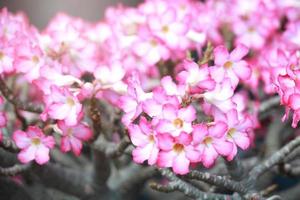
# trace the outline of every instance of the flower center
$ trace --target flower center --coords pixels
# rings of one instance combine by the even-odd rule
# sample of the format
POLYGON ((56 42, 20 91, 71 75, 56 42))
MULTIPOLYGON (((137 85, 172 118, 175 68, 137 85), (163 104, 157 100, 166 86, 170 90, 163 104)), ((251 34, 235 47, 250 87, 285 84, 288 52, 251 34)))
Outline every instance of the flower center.
POLYGON ((148 138, 148 139, 150 143, 154 143, 155 141, 155 139, 153 135, 150 135, 148 138))
POLYGON ((74 100, 70 97, 67 97, 66 102, 69 106, 74 106, 75 104, 74 100))
POLYGON ((157 46, 157 42, 155 40, 151 40, 150 43, 152 47, 156 47, 157 46))
POLYGON ((203 140, 203 144, 204 143, 207 145, 211 144, 213 140, 211 137, 207 137, 203 140))
POLYGON ((37 145, 39 145, 41 143, 40 138, 32 138, 31 140, 32 144, 37 145))
POLYGON ((227 136, 230 138, 232 138, 234 134, 236 131, 236 129, 234 128, 230 128, 228 132, 227 131, 227 136))
POLYGON ((67 136, 72 136, 73 135, 73 131, 72 128, 68 128, 67 131, 67 136))
POLYGON ((0 60, 2 60, 4 56, 4 53, 0 51, 0 60))
POLYGON ((181 153, 183 151, 184 147, 182 144, 177 144, 179 143, 175 144, 173 147, 173 150, 177 153, 181 153))
POLYGON ((232 68, 233 64, 231 61, 227 61, 224 65, 225 68, 228 69, 232 68))
POLYGON ((179 119, 181 118, 177 118, 173 121, 173 125, 177 128, 182 128, 183 126, 183 120, 179 119))
POLYGON ((162 32, 166 33, 169 32, 169 27, 166 25, 162 27, 162 32))
POLYGON ((32 62, 36 63, 35 64, 39 63, 39 58, 37 56, 33 56, 32 58, 32 62))

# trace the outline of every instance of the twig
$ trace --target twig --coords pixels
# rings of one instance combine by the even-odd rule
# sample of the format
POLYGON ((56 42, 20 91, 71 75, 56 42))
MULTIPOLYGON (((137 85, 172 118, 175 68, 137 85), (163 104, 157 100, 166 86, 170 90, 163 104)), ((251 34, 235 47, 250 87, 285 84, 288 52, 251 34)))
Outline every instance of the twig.
POLYGON ((275 165, 279 163, 284 160, 285 157, 291 153, 294 149, 300 145, 300 137, 298 137, 296 138, 287 144, 282 148, 266 160, 260 164, 254 167, 250 172, 246 181, 247 182, 253 187, 259 176, 263 174, 275 165))
MULTIPOLYGON (((232 199, 233 197, 233 196, 227 195, 210 193, 206 192, 203 192, 199 190, 190 184, 189 184, 175 175, 175 174, 168 169, 159 169, 160 173, 168 178, 174 186, 171 186, 176 188, 176 190, 180 191, 186 195, 192 198, 204 200, 211 199, 219 200, 232 199)), ((235 199, 241 199, 237 196, 234 197, 235 199)))
POLYGON ((153 182, 149 183, 149 186, 154 190, 161 192, 168 193, 173 192, 177 190, 176 185, 174 182, 169 183, 168 185, 163 185, 153 182))
POLYGON ((31 164, 19 165, 21 164, 15 164, 14 166, 5 168, 1 167, 0 168, 0 175, 9 176, 14 176, 27 170, 31 167, 31 164))
POLYGON ((0 90, 3 96, 11 103, 17 108, 21 110, 27 111, 35 113, 42 113, 43 109, 39 107, 30 103, 26 104, 20 101, 14 96, 12 91, 10 90, 6 84, 4 79, 0 76, 0 90))
POLYGON ((207 183, 220 187, 236 192, 240 193, 241 194, 245 194, 247 191, 240 183, 229 179, 225 177, 212 174, 206 172, 202 172, 194 170, 193 170, 186 175, 184 176, 190 179, 194 179, 206 182, 207 183))
POLYGON ((96 149, 105 153, 106 156, 112 158, 116 158, 122 155, 124 155, 123 154, 127 148, 131 143, 127 135, 125 136, 124 136, 120 142, 121 143, 116 144, 112 142, 108 142, 104 137, 100 137, 92 146, 96 149))
POLYGON ((207 46, 204 52, 203 56, 198 62, 199 65, 202 65, 208 63, 211 59, 212 61, 212 56, 213 48, 212 44, 209 42, 208 41, 207 46))
POLYGON ((38 176, 41 180, 42 183, 48 187, 54 188, 63 192, 74 195, 79 197, 83 197, 87 195, 95 193, 95 187, 91 182, 91 177, 82 171, 64 167, 57 164, 49 163, 48 164, 41 166, 34 166, 33 169, 33 173, 38 176))
POLYGON ((95 142, 100 134, 101 128, 102 127, 101 122, 101 117, 100 110, 98 108, 97 103, 97 99, 94 97, 92 97, 90 101, 89 114, 89 116, 93 123, 94 134, 93 137, 90 142, 95 142))
POLYGON ((232 178, 233 180, 237 180, 238 181, 242 180, 245 174, 243 165, 242 164, 237 154, 234 159, 231 161, 229 161, 225 160, 225 165, 226 163, 227 170, 229 174, 232 178))
POLYGON ((261 113, 265 112, 271 108, 275 106, 279 106, 280 102, 280 98, 279 96, 276 96, 272 97, 266 100, 261 103, 259 109, 259 113, 261 113))
POLYGON ((18 147, 15 144, 10 138, 3 137, 2 141, 0 142, 0 146, 4 149, 13 153, 15 153, 19 151, 18 147))

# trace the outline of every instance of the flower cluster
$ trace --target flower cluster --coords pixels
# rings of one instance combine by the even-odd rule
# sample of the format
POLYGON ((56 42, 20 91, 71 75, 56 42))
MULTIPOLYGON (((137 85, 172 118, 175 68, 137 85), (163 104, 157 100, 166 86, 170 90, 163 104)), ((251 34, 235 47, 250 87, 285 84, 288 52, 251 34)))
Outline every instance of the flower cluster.
POLYGON ((251 74, 251 70, 246 62, 243 58, 248 52, 248 48, 243 45, 238 45, 230 54, 224 46, 219 46, 214 49, 214 66, 209 66, 205 65, 201 66, 190 60, 186 60, 177 66, 180 70, 177 75, 173 80, 171 76, 166 76, 162 78, 160 84, 148 92, 144 92, 138 81, 138 77, 133 77, 128 86, 128 94, 120 98, 120 107, 124 109, 125 114, 123 118, 124 123, 128 128, 131 140, 136 147, 133 151, 133 159, 138 163, 142 163, 147 160, 150 165, 156 164, 160 167, 172 167, 174 171, 179 174, 183 174, 188 173, 190 164, 202 162, 205 167, 211 167, 219 155, 224 156, 229 160, 233 159, 237 153, 238 147, 244 150, 249 148, 251 135, 254 127, 254 123, 248 113, 243 109, 239 98, 234 98, 234 91, 240 81, 244 81, 250 78, 251 74), (209 120, 201 117, 201 112, 203 116, 210 116, 209 120))
MULTIPOLYGON (((23 13, 12 14, 4 7, 0 13, 0 68, 1 78, 9 81, 11 89, 20 101, 43 107, 42 112, 27 118, 31 125, 26 131, 20 131, 20 120, 7 120, 4 114, 0 112, 0 128, 5 127, 13 133, 13 138, 20 150, 19 159, 24 163, 35 159, 41 165, 49 160, 49 149, 54 148, 53 133, 61 145, 61 152, 73 151, 75 155, 79 155, 85 142, 93 136, 88 124, 92 122, 86 108, 95 100, 105 101, 122 111, 122 122, 129 131, 130 138, 134 146, 133 157, 135 162, 173 168, 175 173, 186 174, 192 164, 201 163, 206 167, 211 167, 220 155, 231 161, 240 149, 245 150, 250 146, 254 137, 253 130, 260 125, 256 115, 257 106, 266 95, 278 93, 281 98, 281 103, 286 106, 286 119, 289 110, 293 110, 294 118, 292 126, 296 127, 300 117, 299 50, 300 18, 297 0, 283 1, 254 0, 250 1, 238 0, 219 1, 215 0, 202 1, 190 0, 147 0, 134 8, 122 6, 107 8, 104 21, 92 23, 60 13, 53 18, 45 30, 41 31, 31 25, 23 13), (46 135, 43 131, 45 127, 51 127, 54 131, 46 135)), ((18 115, 27 116, 27 113, 17 111, 18 115)))

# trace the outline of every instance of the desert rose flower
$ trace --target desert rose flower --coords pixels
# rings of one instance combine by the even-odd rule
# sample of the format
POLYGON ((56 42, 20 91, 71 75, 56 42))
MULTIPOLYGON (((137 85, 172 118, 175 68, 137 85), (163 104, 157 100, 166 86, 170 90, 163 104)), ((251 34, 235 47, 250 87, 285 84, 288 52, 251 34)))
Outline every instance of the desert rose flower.
POLYGON ((17 147, 21 149, 20 153, 18 155, 18 159, 23 163, 27 163, 33 160, 34 160, 40 165, 44 164, 49 161, 49 151, 54 147, 55 143, 53 136, 47 136, 43 133, 41 129, 35 126, 29 126, 29 127, 26 132, 19 130, 15 131, 13 134, 13 139, 16 143, 17 147))
POLYGON ((60 121, 57 123, 59 130, 60 128, 62 136, 61 141, 61 148, 62 152, 67 152, 71 150, 72 150, 75 155, 78 156, 80 155, 82 148, 82 142, 84 141, 88 141, 92 136, 92 132, 90 128, 86 125, 82 123, 72 126, 67 126, 65 122, 64 121, 60 121))

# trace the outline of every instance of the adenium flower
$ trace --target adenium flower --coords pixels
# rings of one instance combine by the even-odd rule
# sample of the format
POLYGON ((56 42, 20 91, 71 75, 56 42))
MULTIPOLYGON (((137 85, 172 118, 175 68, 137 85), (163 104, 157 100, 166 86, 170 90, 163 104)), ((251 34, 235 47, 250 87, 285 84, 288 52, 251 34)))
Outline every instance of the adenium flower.
POLYGON ((239 80, 239 79, 244 80, 246 80, 250 78, 251 74, 251 70, 246 61, 242 60, 243 57, 246 56, 249 50, 247 47, 241 44, 242 45, 238 45, 230 54, 228 51, 225 46, 219 46, 214 49, 214 61, 216 66, 210 68, 211 74, 211 75, 215 81, 220 82, 225 78, 223 77, 229 77, 234 87, 238 84, 239 80))
POLYGON ((216 121, 221 121, 227 124, 228 128, 226 134, 227 132, 226 140, 232 143, 233 145, 233 149, 231 153, 227 158, 229 161, 233 159, 237 153, 237 147, 239 147, 243 150, 246 150, 250 145, 250 138, 248 134, 249 130, 252 130, 253 124, 250 118, 246 116, 242 116, 242 114, 237 112, 237 110, 233 109, 224 114, 216 115, 214 116, 216 121))
POLYGON ((174 105, 170 104, 167 104, 163 106, 162 113, 162 119, 160 119, 156 128, 158 132, 163 133, 168 133, 175 137, 180 135, 181 132, 191 133, 192 131, 192 123, 196 118, 196 112, 193 106, 189 106, 184 108, 179 108, 174 105))
POLYGON ((201 155, 200 151, 197 151, 192 144, 192 139, 193 141, 192 135, 189 134, 184 132, 182 132, 176 137, 172 137, 171 135, 167 134, 162 134, 158 135, 159 147, 161 150, 159 153, 157 164, 160 167, 172 167, 172 168, 175 173, 183 175, 189 172, 189 167, 191 163, 195 163, 200 161, 201 155))
POLYGON ((60 120, 57 124, 58 127, 61 131, 62 136, 61 141, 61 148, 62 152, 67 152, 71 150, 72 150, 75 155, 78 156, 80 155, 82 148, 82 141, 88 141, 92 136, 92 132, 90 128, 86 125, 82 123, 72 126, 67 126, 65 122, 60 120))
POLYGON ((219 155, 225 156, 229 156, 231 153, 233 149, 233 144, 230 142, 226 141, 226 134, 227 126, 225 123, 221 122, 216 122, 214 125, 198 124, 193 127, 193 132, 192 134, 195 147, 200 153, 201 151, 201 159, 200 159, 204 166, 208 168, 212 166, 219 155))
POLYGON ((41 115, 42 119, 46 120, 48 115, 51 119, 64 120, 66 124, 70 126, 75 125, 76 125, 79 119, 80 115, 82 111, 82 106, 79 101, 77 97, 74 95, 65 87, 58 88, 57 86, 53 85, 51 87, 51 92, 49 95, 45 95, 44 98, 45 104, 46 102, 46 107, 44 111, 41 115))
POLYGON ((146 160, 148 160, 148 164, 151 165, 155 164, 157 160, 158 156, 158 152, 159 152, 157 135, 156 130, 152 129, 152 125, 143 117, 141 117, 139 125, 134 124, 130 124, 128 128, 129 133, 131 141, 137 147, 133 150, 132 154, 133 156, 133 160, 138 163, 142 163, 146 160))
POLYGON ((49 150, 53 148, 55 144, 55 140, 54 140, 53 136, 45 136, 41 129, 35 126, 29 126, 26 132, 19 130, 15 131, 13 134, 13 139, 16 143, 17 147, 21 149, 21 151, 18 155, 18 159, 23 163, 27 163, 31 161, 31 160, 35 160, 40 165, 44 164, 49 161, 49 150))

